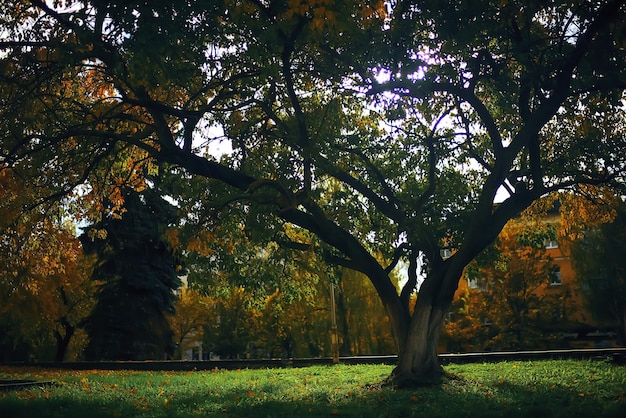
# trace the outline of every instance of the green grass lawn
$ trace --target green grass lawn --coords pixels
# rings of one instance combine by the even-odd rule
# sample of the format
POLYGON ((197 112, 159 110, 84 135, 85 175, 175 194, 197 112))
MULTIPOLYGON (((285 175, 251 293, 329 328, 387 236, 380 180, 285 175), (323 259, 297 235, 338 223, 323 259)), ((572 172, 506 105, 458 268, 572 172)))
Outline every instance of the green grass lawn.
POLYGON ((340 365, 287 369, 185 372, 77 371, 0 367, 0 379, 31 379, 56 382, 55 386, 37 387, 0 393, 0 417, 204 417, 209 416, 232 417, 350 416, 361 417, 626 417, 626 367, 613 365, 603 361, 569 361, 506 362, 485 364, 451 365, 445 368, 452 377, 436 387, 407 390, 381 389, 378 384, 392 371, 390 366, 363 365, 357 366, 340 365))

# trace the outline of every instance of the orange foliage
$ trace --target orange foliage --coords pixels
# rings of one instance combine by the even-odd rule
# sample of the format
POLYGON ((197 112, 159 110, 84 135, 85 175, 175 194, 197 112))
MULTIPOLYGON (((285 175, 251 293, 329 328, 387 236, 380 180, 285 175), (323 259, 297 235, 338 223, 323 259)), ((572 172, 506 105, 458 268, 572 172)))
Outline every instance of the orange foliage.
POLYGON ((467 351, 501 349, 545 348, 549 341, 543 337, 543 327, 548 325, 563 307, 560 295, 548 292, 544 289, 549 287, 551 275, 557 266, 545 248, 544 241, 553 234, 550 225, 535 218, 525 218, 510 221, 501 232, 495 245, 496 255, 479 266, 476 286, 472 288, 466 287, 458 292, 451 309, 451 317, 444 327, 442 342, 447 345, 447 350, 456 351, 467 351))
MULTIPOLYGON (((287 9, 283 16, 285 19, 291 19, 295 16, 307 16, 309 19, 309 26, 313 31, 318 33, 336 26, 338 18, 342 13, 345 14, 345 10, 339 9, 346 6, 345 2, 338 2, 334 0, 288 0, 287 9)), ((370 2, 354 2, 348 5, 354 8, 357 17, 363 22, 368 25, 386 18, 387 14, 384 1, 378 1, 370 2)))
POLYGON ((581 239, 583 230, 602 224, 610 222, 615 218, 620 199, 613 191, 606 187, 588 186, 579 186, 578 193, 564 193, 560 195, 560 201, 562 206, 561 213, 561 227, 559 233, 562 237, 570 240, 581 239))
MULTIPOLYGON (((93 290, 88 278, 89 263, 83 258, 80 244, 75 234, 74 225, 64 220, 60 215, 56 218, 47 213, 34 210, 27 212, 16 212, 28 193, 17 193, 24 190, 8 169, 0 170, 0 246, 0 276, 3 280, 0 284, 0 311, 2 318, 20 318, 12 323, 3 326, 10 326, 13 338, 26 341, 46 335, 50 346, 55 347, 55 334, 65 335, 70 327, 73 334, 77 325, 90 309, 90 301, 93 290)), ((37 346, 43 351, 31 354, 45 356, 55 352, 51 347, 46 353, 40 340, 37 344, 32 340, 33 347, 37 346)))

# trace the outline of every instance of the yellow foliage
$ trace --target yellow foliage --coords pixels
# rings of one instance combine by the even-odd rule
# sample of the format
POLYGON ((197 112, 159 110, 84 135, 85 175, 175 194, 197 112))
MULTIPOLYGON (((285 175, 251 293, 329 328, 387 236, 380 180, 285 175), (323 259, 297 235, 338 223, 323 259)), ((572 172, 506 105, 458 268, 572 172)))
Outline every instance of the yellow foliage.
POLYGON ((207 256, 211 255, 215 252, 209 245, 207 240, 207 236, 195 236, 188 241, 187 248, 188 251, 197 253, 203 256, 207 256))
POLYGON ((166 240, 173 249, 177 249, 179 247, 180 243, 180 239, 178 234, 178 230, 173 228, 170 228, 166 230, 164 235, 166 240))
POLYGON ((384 1, 377 1, 375 2, 365 2, 361 3, 360 8, 360 12, 361 16, 364 21, 369 21, 377 19, 381 20, 387 18, 387 13, 384 1))
POLYGON ((569 240, 574 240, 580 238, 584 230, 604 223, 611 222, 616 215, 616 209, 621 199, 614 194, 610 189, 593 186, 580 186, 577 194, 569 193, 561 195, 561 227, 559 231, 559 235, 569 240))
POLYGON ((295 16, 310 16, 311 18, 309 25, 312 30, 319 32, 332 25, 336 22, 336 14, 332 9, 335 4, 335 0, 288 0, 287 9, 285 13, 285 18, 292 18, 295 16))
MULTIPOLYGON (((62 335, 66 332, 62 324, 68 322, 74 325, 84 318, 91 306, 92 284, 89 279, 89 268, 82 256, 81 246, 75 234, 73 225, 39 216, 34 212, 21 217, 19 227, 9 230, 4 230, 7 245, 0 246, 0 275, 8 279, 3 281, 1 294, 9 297, 0 299, 0 315, 11 312, 19 316, 20 322, 15 324, 23 338, 36 338, 39 344, 44 344, 42 337, 53 343, 54 339, 53 333, 58 332, 62 335)), ((0 206, 0 220, 4 213, 0 206)))

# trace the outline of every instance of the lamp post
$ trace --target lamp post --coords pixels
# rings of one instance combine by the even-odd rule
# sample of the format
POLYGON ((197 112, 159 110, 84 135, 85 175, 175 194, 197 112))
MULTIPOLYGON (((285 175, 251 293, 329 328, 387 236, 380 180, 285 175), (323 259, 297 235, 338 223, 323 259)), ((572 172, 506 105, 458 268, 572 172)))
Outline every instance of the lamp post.
POLYGON ((336 317, 335 298, 334 289, 335 287, 333 282, 331 280, 330 287, 331 313, 331 347, 333 359, 333 364, 339 364, 339 356, 338 333, 336 317))

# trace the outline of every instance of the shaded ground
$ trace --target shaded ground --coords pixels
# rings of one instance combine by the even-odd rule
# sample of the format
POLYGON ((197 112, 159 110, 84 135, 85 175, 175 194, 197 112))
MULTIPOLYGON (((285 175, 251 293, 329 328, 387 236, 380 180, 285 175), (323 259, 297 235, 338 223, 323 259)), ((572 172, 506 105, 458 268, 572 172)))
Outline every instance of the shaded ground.
POLYGON ((0 378, 35 381, 35 386, 0 393, 0 417, 23 418, 99 418, 122 417, 150 418, 241 417, 352 417, 369 418, 394 417, 465 418, 469 417, 494 418, 623 418, 626 407, 626 367, 617 365, 607 359, 592 360, 558 360, 495 362, 446 366, 447 378, 439 385, 411 389, 397 390, 379 385, 391 372, 393 365, 347 365, 260 369, 193 371, 67 370, 28 367, 22 368, 0 366, 0 378), (36 384, 54 381, 53 385, 40 387, 36 384))

